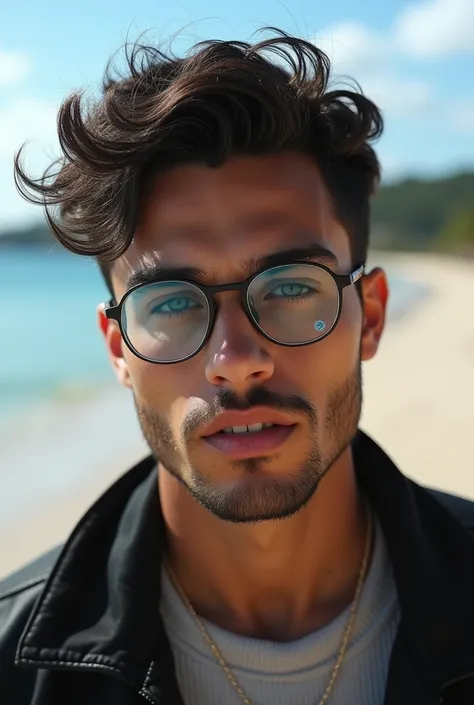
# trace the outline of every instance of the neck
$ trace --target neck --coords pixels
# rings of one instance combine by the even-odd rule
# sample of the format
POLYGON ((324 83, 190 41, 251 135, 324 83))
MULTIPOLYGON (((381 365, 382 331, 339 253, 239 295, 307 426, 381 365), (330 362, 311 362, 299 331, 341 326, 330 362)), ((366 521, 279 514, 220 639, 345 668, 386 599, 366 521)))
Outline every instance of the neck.
POLYGON ((258 524, 234 524, 220 520, 199 505, 182 485, 164 469, 159 470, 160 499, 168 537, 168 561, 176 578, 198 614, 221 627, 238 634, 276 641, 292 641, 323 627, 335 618, 353 599, 364 553, 367 525, 364 509, 356 484, 351 452, 349 448, 331 468, 306 506, 289 519, 258 524))

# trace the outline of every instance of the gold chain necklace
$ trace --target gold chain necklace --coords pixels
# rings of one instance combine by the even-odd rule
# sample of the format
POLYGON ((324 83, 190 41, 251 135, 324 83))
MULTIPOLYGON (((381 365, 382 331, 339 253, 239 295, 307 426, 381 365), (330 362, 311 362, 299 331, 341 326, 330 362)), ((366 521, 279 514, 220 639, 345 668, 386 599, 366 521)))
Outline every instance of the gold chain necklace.
MULTIPOLYGON (((349 609, 349 618, 343 636, 336 661, 327 687, 317 705, 325 705, 336 681, 340 668, 345 656, 354 624, 360 597, 367 573, 372 542, 373 524, 372 512, 368 511, 368 522, 365 549, 354 597, 349 609)), ((212 654, 224 672, 229 682, 239 696, 244 705, 254 705, 241 687, 217 646, 211 637, 202 620, 196 612, 168 562, 166 562, 166 569, 173 584, 180 596, 186 608, 193 618, 212 654)))

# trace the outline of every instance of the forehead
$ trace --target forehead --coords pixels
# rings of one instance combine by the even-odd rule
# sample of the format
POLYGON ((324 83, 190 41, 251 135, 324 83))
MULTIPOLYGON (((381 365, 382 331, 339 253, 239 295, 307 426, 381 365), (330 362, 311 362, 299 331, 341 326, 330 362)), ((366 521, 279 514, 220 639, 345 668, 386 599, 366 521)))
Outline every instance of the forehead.
POLYGON ((176 266, 194 266, 207 272, 214 282, 235 280, 239 275, 239 263, 278 250, 317 242, 334 253, 344 270, 350 267, 350 246, 347 234, 335 217, 330 197, 316 164, 308 157, 298 154, 234 158, 219 168, 196 165, 180 166, 157 176, 149 186, 142 202, 137 230, 132 244, 124 255, 114 265, 113 276, 121 290, 132 272, 155 262, 176 266))

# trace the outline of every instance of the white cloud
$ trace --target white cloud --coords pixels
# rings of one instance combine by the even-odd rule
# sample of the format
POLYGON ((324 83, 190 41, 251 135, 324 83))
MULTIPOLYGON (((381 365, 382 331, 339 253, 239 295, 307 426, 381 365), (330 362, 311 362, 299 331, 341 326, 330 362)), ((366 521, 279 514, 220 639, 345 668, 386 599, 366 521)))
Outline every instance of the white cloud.
POLYGON ((314 37, 315 44, 326 52, 332 60, 334 74, 339 75, 347 74, 357 77, 371 75, 381 76, 385 70, 394 70, 395 61, 405 55, 426 60, 456 54, 474 52, 474 0, 422 0, 421 2, 409 3, 398 14, 387 32, 378 32, 363 23, 352 21, 333 24, 324 29, 314 37))
POLYGON ((47 102, 25 97, 11 100, 0 107, 0 124, 2 128, 0 132, 0 191, 2 198, 0 213, 0 227, 17 223, 39 216, 39 208, 25 202, 16 191, 13 180, 13 162, 14 154, 25 141, 32 140, 25 150, 25 165, 33 176, 39 176, 59 152, 56 131, 56 122, 57 106, 47 102))
POLYGON ((0 158, 13 155, 24 141, 31 139, 38 140, 42 148, 49 148, 57 144, 56 135, 56 123, 57 107, 53 103, 25 97, 12 100, 0 108, 0 123, 2 127, 0 134, 0 158))
POLYGON ((359 82, 364 93, 378 104, 386 114, 398 117, 403 116, 411 117, 421 113, 430 106, 432 99, 432 90, 427 82, 416 80, 400 75, 395 69, 396 51, 390 36, 380 35, 362 23, 343 23, 330 26, 314 37, 315 44, 326 52, 331 60, 335 78, 350 76, 359 82))
POLYGON ((452 112, 452 123, 456 129, 461 130, 459 131, 470 133, 474 135, 474 100, 469 102, 461 103, 454 108, 452 112))
POLYGON ((380 69, 386 65, 391 50, 388 42, 381 36, 362 23, 354 22, 344 22, 329 26, 314 37, 314 41, 317 46, 327 53, 331 60, 335 74, 349 74, 354 76, 362 72, 372 71, 376 67, 380 69))
POLYGON ((6 86, 24 80, 30 69, 30 59, 25 53, 14 51, 7 51, 0 49, 0 86, 6 86))
POLYGON ((58 147, 56 131, 56 119, 57 107, 49 102, 33 98, 29 92, 26 81, 31 68, 31 60, 27 54, 17 51, 7 51, 0 49, 0 126, 0 192, 1 196, 0 227, 20 224, 26 220, 38 218, 40 214, 39 209, 24 201, 17 192, 13 180, 13 158, 20 146, 26 141, 31 140, 25 153, 25 165, 33 176, 39 176, 58 153, 58 147))
POLYGON ((390 73, 385 74, 369 76, 363 80, 362 86, 365 94, 379 106, 384 113, 397 117, 415 117, 421 115, 426 115, 426 110, 433 104, 433 94, 430 85, 426 82, 402 78, 390 73))
MULTIPOLYGON (((474 51, 474 0, 426 0, 406 5, 386 32, 378 32, 360 22, 347 22, 331 25, 314 36, 314 42, 330 56, 335 79, 350 75, 359 82, 365 94, 381 107, 387 119, 409 119, 425 115, 435 102, 434 88, 428 81, 420 80, 407 72, 406 62, 409 57, 427 61, 438 57, 474 51)), ((474 103, 472 99, 446 109, 446 119, 457 132, 474 133, 474 103)))
POLYGON ((431 59, 454 54, 474 52, 474 0, 423 0, 425 1, 407 5, 396 19, 392 29, 395 42, 401 51, 415 57, 431 59))

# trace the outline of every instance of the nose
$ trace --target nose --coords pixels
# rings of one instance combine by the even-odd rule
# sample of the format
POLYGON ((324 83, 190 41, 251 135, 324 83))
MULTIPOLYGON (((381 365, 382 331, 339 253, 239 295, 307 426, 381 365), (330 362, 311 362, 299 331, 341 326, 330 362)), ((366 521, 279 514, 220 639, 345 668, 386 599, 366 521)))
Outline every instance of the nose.
POLYGON ((206 378, 213 385, 230 389, 238 393, 244 393, 257 384, 260 384, 271 378, 274 372, 274 360, 268 348, 271 344, 255 330, 239 305, 224 306, 219 310, 213 331, 207 347, 208 355, 206 366, 206 378))

